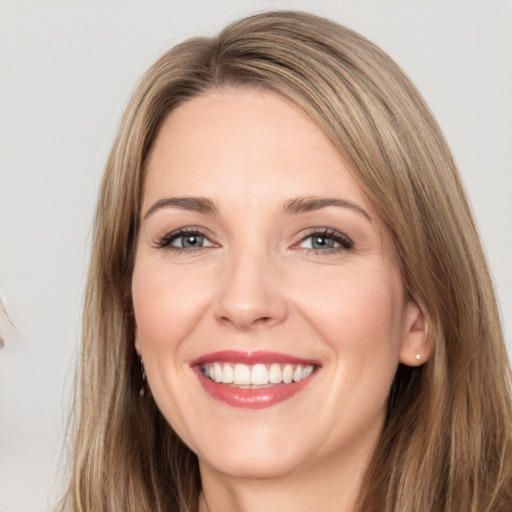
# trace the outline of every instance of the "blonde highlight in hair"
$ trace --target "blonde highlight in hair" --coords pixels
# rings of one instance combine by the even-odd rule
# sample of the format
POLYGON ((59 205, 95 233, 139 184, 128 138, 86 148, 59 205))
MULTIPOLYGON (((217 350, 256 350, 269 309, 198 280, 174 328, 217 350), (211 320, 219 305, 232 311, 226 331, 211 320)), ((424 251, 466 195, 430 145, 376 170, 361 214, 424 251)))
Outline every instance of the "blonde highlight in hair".
POLYGON ((361 36, 330 21, 308 14, 288 11, 258 14, 235 22, 214 38, 195 38, 173 48, 156 62, 140 83, 126 111, 105 169, 95 220, 92 257, 85 302, 77 432, 68 502, 76 512, 138 511, 197 511, 200 482, 197 458, 175 434, 159 412, 151 396, 139 397, 142 379, 134 346, 134 324, 130 289, 144 180, 145 163, 163 120, 179 104, 218 87, 265 88, 286 97, 308 114, 325 132, 347 162, 353 174, 388 229, 394 243, 408 292, 426 316, 435 353, 425 365, 415 368, 400 366, 391 390, 386 424, 361 487, 358 509, 362 512, 430 511, 504 512, 512 510, 512 457, 510 371, 492 285, 479 239, 453 159, 435 120, 411 82, 388 56, 361 36))

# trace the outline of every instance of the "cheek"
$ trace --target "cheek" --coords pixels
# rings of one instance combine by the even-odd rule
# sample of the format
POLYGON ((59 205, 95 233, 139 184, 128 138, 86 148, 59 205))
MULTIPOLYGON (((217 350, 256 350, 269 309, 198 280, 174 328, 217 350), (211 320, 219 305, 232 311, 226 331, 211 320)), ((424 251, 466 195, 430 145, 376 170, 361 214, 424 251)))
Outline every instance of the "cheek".
POLYGON ((159 264, 153 266, 144 261, 135 267, 132 279, 132 293, 136 327, 136 348, 142 357, 151 393, 159 408, 168 421, 182 438, 187 439, 187 418, 194 415, 190 408, 192 403, 187 393, 183 393, 183 384, 187 380, 189 354, 187 350, 189 335, 199 324, 210 301, 208 294, 212 287, 199 286, 206 276, 197 276, 193 273, 180 272, 159 264))
POLYGON ((401 342, 402 324, 404 305, 404 296, 400 280, 392 271, 369 267, 355 270, 351 268, 324 276, 321 280, 315 279, 303 280, 301 287, 296 289, 295 297, 303 313, 321 334, 323 338, 340 358, 348 354, 357 358, 375 360, 384 356, 397 360, 401 342))
POLYGON ((301 310, 324 344, 328 347, 330 355, 327 359, 326 374, 332 378, 323 398, 325 407, 317 412, 318 424, 330 424, 332 411, 336 411, 336 417, 343 418, 341 431, 350 433, 355 439, 383 421, 390 388, 399 363, 404 305, 404 298, 400 279, 388 277, 388 273, 376 272, 354 272, 336 274, 324 280, 324 286, 320 287, 312 282, 303 282, 309 293, 297 289, 297 300, 301 297, 301 310))
POLYGON ((132 293, 136 327, 137 350, 160 349, 168 349, 170 345, 179 344, 198 323, 211 300, 210 296, 212 288, 208 283, 207 277, 202 273, 182 272, 178 269, 161 268, 161 265, 153 267, 141 264, 135 267, 132 280, 132 293))

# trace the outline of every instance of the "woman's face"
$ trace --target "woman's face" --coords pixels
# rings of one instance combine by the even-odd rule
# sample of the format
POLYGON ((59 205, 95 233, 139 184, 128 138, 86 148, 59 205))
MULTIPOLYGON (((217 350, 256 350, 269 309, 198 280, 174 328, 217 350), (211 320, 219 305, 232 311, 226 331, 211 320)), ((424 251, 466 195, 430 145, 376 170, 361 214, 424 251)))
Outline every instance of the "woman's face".
POLYGON ((132 285, 136 327, 136 349, 142 357, 151 391, 162 413, 185 443, 198 455, 202 470, 247 477, 277 476, 349 461, 356 465, 366 461, 384 422, 388 393, 399 361, 414 365, 423 340, 423 321, 416 305, 407 299, 392 247, 378 218, 342 159, 319 128, 290 102, 271 92, 225 88, 183 103, 165 121, 148 161, 141 220, 132 285))

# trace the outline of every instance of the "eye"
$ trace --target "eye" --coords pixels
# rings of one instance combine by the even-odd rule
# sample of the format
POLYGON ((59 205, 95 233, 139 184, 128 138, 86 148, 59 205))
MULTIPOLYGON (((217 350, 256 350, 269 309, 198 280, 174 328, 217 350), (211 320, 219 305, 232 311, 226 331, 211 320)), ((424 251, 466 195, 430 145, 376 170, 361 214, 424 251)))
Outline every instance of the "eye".
POLYGON ((174 238, 169 245, 175 247, 190 249, 198 248, 207 246, 212 245, 203 235, 190 233, 191 234, 181 235, 174 238))
POLYGON ((189 230, 181 229, 183 230, 176 231, 165 236, 156 242, 156 245, 161 248, 169 248, 175 250, 193 250, 215 246, 202 232, 195 230, 189 230))
POLYGON ((308 249, 317 252, 331 253, 349 249, 353 247, 353 243, 351 239, 345 235, 334 230, 326 229, 325 230, 312 232, 307 236, 303 238, 299 244, 300 248, 308 249))

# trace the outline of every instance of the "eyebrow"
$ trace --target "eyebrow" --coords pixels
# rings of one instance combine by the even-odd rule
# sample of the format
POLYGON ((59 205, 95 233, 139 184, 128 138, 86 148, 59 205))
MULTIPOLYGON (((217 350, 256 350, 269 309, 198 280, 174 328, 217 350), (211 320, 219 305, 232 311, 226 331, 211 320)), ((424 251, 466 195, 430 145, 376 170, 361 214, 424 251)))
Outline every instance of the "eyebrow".
POLYGON ((295 214, 318 210, 324 208, 332 206, 337 207, 348 208, 355 211, 363 216, 372 223, 372 219, 368 212, 358 205, 344 199, 313 196, 307 196, 291 199, 285 203, 282 210, 286 214, 295 214))
POLYGON ((143 217, 143 220, 158 210, 165 208, 177 208, 205 214, 214 215, 218 214, 218 211, 214 203, 210 199, 202 197, 171 197, 158 200, 149 208, 143 217))
MULTIPOLYGON (((329 198, 314 196, 306 196, 291 199, 285 202, 282 208, 283 214, 298 214, 313 211, 332 206, 352 209, 363 216, 372 223, 372 218, 363 208, 356 204, 346 200, 338 198, 329 198)), ((213 201, 204 197, 171 197, 158 200, 149 208, 143 217, 144 220, 156 211, 165 208, 176 208, 211 215, 218 215, 218 210, 213 201)))

